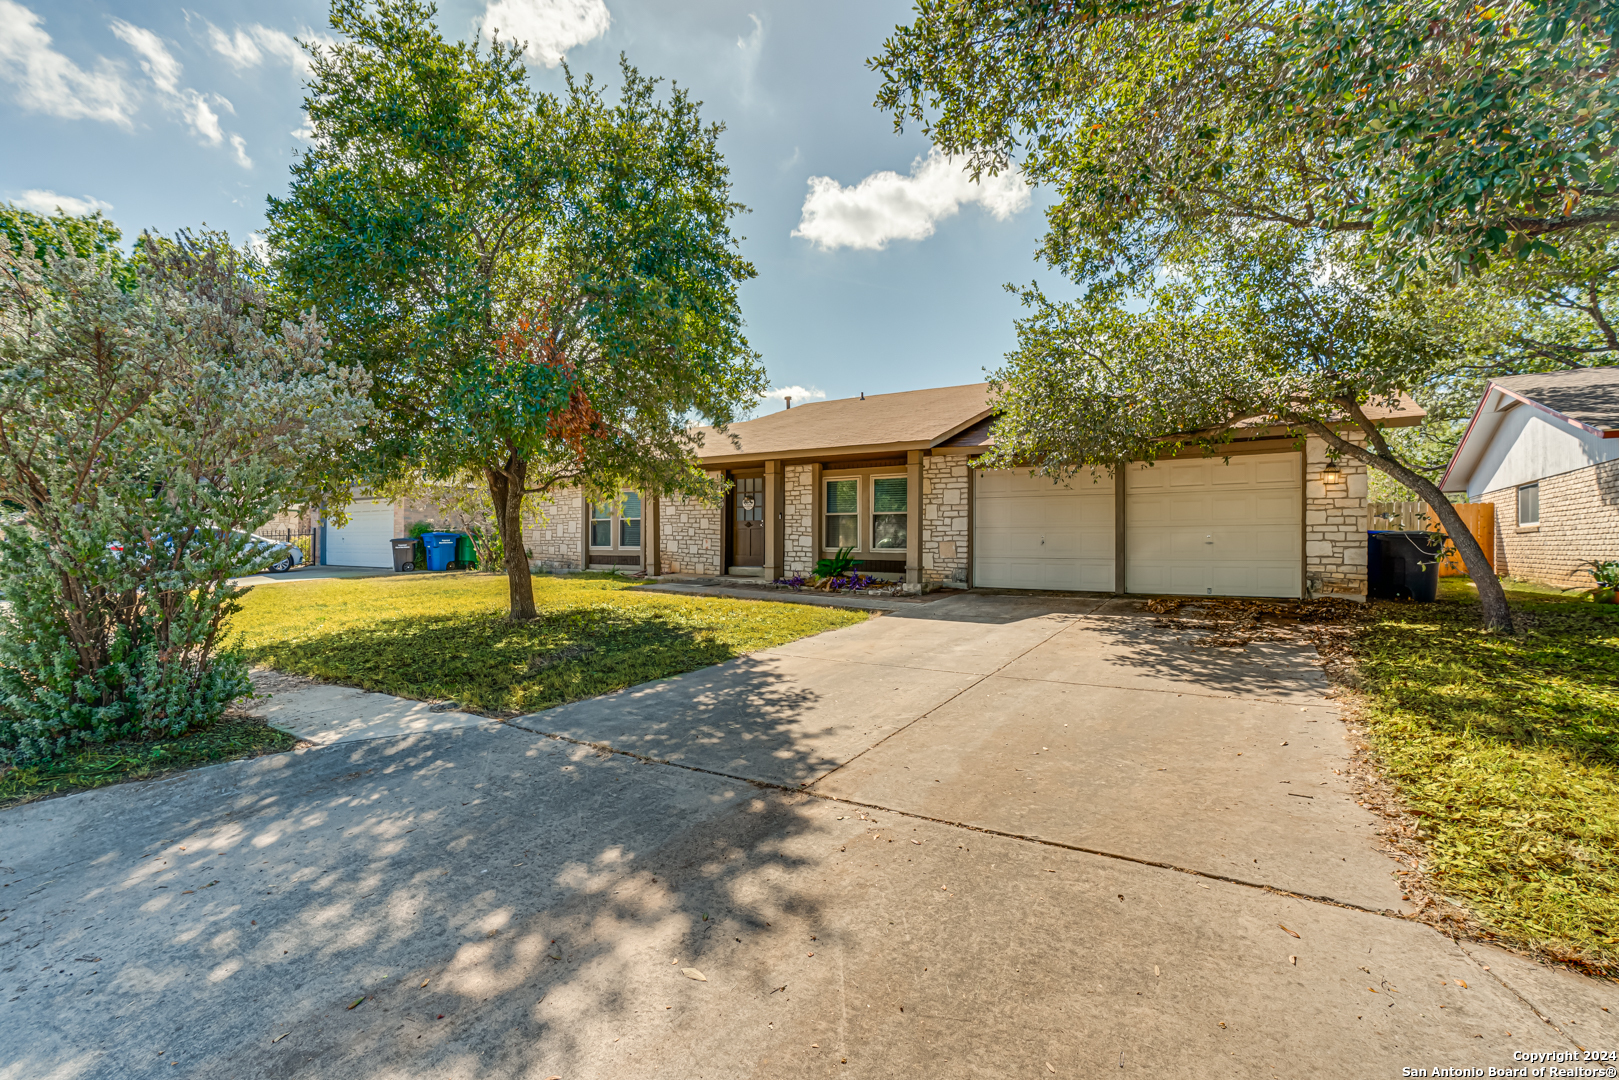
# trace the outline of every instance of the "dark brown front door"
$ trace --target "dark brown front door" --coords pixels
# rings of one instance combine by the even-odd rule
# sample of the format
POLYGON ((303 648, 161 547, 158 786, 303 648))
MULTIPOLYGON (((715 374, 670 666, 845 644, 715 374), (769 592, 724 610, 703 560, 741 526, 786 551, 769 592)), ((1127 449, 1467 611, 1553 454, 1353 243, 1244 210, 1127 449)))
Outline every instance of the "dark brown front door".
POLYGON ((734 552, 735 566, 764 566, 764 477, 758 476, 737 478, 734 496, 734 552))

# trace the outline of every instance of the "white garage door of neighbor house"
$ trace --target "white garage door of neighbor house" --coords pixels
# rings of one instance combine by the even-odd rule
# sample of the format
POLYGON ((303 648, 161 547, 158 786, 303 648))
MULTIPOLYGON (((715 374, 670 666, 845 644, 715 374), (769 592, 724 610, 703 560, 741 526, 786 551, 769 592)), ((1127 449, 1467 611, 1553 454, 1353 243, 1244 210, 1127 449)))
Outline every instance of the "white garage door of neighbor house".
POLYGON ((980 472, 975 479, 974 543, 974 583, 977 587, 1093 591, 1113 590, 1115 561, 1114 480, 1105 473, 1095 478, 1085 472, 1058 486, 1047 476, 1032 476, 1026 471, 1004 470, 980 472))
POLYGON ((390 542, 394 534, 394 510, 391 504, 381 500, 361 499, 348 507, 349 523, 341 528, 329 526, 326 530, 326 563, 330 565, 366 567, 391 567, 393 563, 390 542))
POLYGON ((1301 454, 1289 453, 1220 458, 1171 460, 1130 466, 1126 477, 1127 591, 1134 593, 1282 597, 1299 597, 1302 585, 1303 503, 1301 454))

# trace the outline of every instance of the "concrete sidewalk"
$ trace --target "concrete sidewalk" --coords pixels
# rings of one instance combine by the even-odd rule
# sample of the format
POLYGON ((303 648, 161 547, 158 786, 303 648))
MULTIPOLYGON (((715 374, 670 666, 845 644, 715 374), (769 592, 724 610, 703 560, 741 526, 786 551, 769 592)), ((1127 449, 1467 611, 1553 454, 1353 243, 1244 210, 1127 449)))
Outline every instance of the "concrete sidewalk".
POLYGON ((430 703, 341 686, 327 685, 262 669, 252 673, 257 696, 248 708, 276 728, 318 746, 498 724, 495 719, 456 710, 453 703, 430 703))

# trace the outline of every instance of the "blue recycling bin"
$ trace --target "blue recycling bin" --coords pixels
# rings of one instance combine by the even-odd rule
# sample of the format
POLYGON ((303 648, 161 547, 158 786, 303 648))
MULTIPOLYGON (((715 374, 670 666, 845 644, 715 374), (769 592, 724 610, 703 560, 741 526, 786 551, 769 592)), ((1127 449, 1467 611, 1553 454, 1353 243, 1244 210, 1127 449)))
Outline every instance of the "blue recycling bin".
POLYGON ((457 543, 460 534, 452 532, 430 532, 422 535, 421 539, 424 545, 428 571, 447 571, 456 558, 457 543))

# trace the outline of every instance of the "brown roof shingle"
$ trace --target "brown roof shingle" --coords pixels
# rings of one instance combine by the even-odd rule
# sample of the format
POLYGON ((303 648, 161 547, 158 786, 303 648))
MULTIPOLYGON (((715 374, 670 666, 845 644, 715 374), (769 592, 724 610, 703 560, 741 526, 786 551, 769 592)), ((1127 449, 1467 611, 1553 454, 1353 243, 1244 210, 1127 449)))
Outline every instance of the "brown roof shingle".
POLYGON ((803 404, 731 426, 729 434, 738 437, 740 448, 710 428, 699 428, 704 444, 699 456, 706 462, 726 462, 738 460, 930 448, 990 413, 987 383, 980 383, 803 404))

